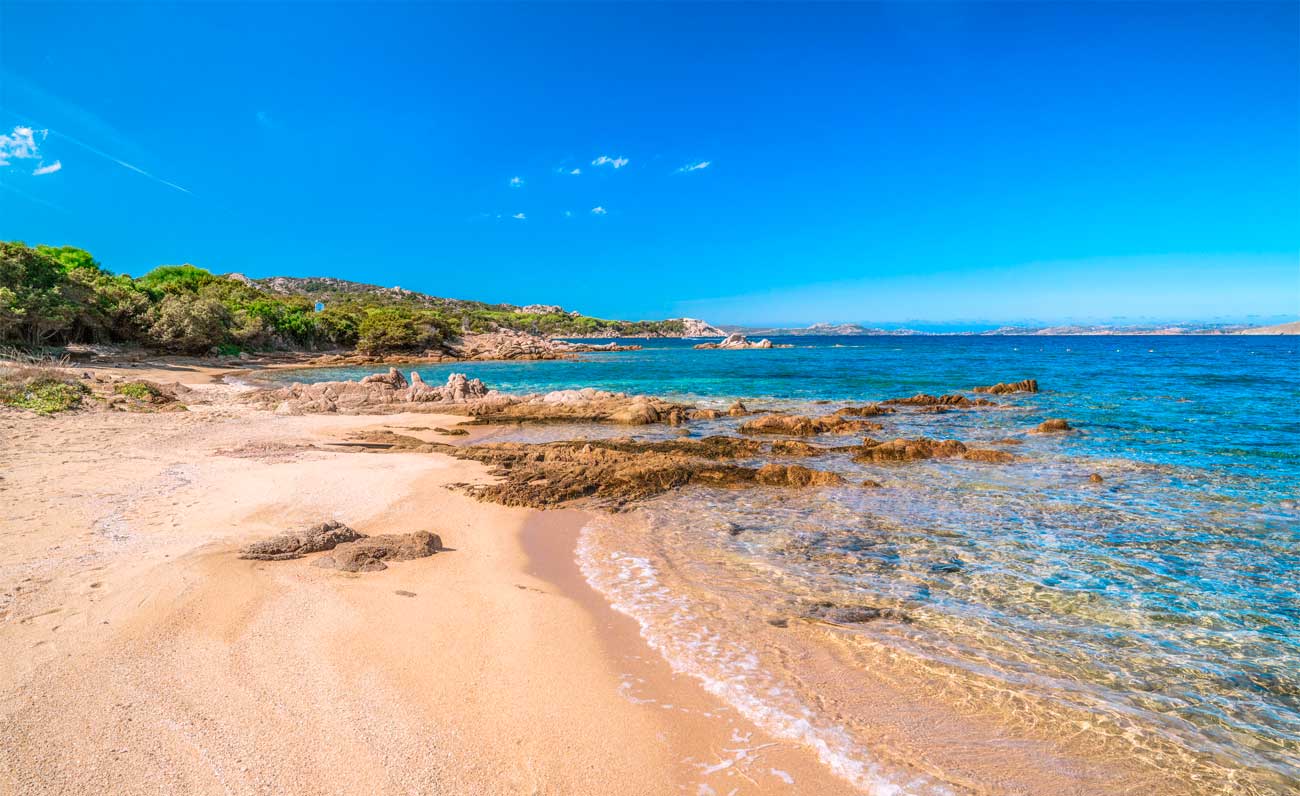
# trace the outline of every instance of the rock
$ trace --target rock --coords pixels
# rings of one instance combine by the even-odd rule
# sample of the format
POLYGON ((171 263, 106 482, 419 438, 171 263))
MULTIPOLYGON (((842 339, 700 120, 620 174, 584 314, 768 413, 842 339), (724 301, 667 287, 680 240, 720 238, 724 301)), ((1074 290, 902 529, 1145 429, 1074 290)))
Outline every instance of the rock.
POLYGON ((1098 484, 1104 483, 1104 478, 1100 474, 1096 473, 1091 473, 1088 479, 1089 483, 1098 484))
POLYGON ((826 449, 798 440, 778 440, 771 443, 769 448, 772 454, 779 455, 802 457, 821 455, 826 449))
POLYGON ((936 440, 928 438, 907 439, 901 438, 885 442, 866 439, 863 445, 856 448, 852 457, 854 461, 862 463, 887 462, 908 462, 934 458, 949 458, 961 455, 967 452, 967 447, 958 440, 936 440))
POLYGON ((988 449, 968 449, 962 456, 963 459, 971 461, 986 463, 1005 463, 1015 461, 1016 457, 1009 453, 1003 451, 988 449))
POLYGON ((727 409, 727 414, 732 417, 740 417, 749 415, 750 413, 746 406, 739 400, 737 400, 727 409))
POLYGON ((713 420, 722 416, 722 411, 714 409, 697 409, 688 413, 691 420, 713 420))
POLYGON ((991 441, 991 444, 1011 446, 1014 445, 1019 445, 1023 444, 1023 440, 1015 438, 999 438, 991 441))
POLYGON ((297 558, 309 553, 333 549, 338 544, 351 542, 364 537, 347 526, 337 521, 328 521, 301 531, 287 533, 248 545, 241 550, 239 558, 258 560, 285 560, 297 558))
POLYGON ((887 414, 892 414, 897 411, 891 407, 883 406, 879 404, 871 404, 863 406, 852 406, 844 407, 836 411, 836 414, 848 417, 864 417, 877 416, 887 414))
POLYGON ((788 345, 774 346, 769 339, 762 339, 758 341, 750 341, 745 335, 738 333, 732 333, 719 343, 703 343, 695 345, 695 349, 705 350, 710 349, 734 350, 749 349, 769 349, 775 347, 792 347, 788 345))
POLYGON ((503 329, 488 333, 464 335, 449 346, 449 352, 462 360, 545 360, 566 358, 571 355, 570 351, 543 337, 523 332, 503 329))
POLYGON ((1050 418, 1039 424, 1035 429, 1037 433, 1052 433, 1067 432, 1073 430, 1069 423, 1064 419, 1060 418, 1050 418))
POLYGON ((330 555, 322 557, 315 562, 316 566, 351 572, 367 572, 387 569, 386 561, 400 561, 431 556, 443 547, 439 535, 424 531, 418 531, 413 533, 377 535, 339 544, 334 547, 330 555))
POLYGON ((859 624, 884 619, 906 622, 908 618, 904 613, 896 609, 867 606, 839 606, 829 602, 817 602, 805 609, 802 615, 807 619, 835 624, 859 624))
POLYGON ((844 483, 843 478, 837 473, 815 470, 797 465, 766 464, 759 468, 754 479, 761 484, 776 486, 809 486, 836 485, 844 483))
POLYGON ((838 414, 815 418, 799 415, 777 414, 766 414, 740 424, 739 431, 743 433, 760 434, 782 434, 800 436, 807 436, 824 433, 858 433, 882 429, 879 424, 867 421, 848 419, 838 414))
POLYGON ((947 406, 939 405, 923 406, 918 412, 925 414, 943 414, 951 411, 947 406))
POLYGON ((402 389, 408 387, 407 381, 395 367, 390 367, 387 374, 374 374, 364 377, 360 381, 361 384, 382 384, 387 385, 395 389, 402 389))
POLYGON ((999 383, 989 386, 982 387, 978 386, 973 389, 975 393, 998 394, 1027 393, 1038 393, 1039 389, 1037 381, 1033 379, 1027 379, 1013 383, 999 383))
POLYGON ((923 393, 919 393, 908 398, 897 398, 886 400, 880 403, 887 405, 928 406, 942 406, 966 408, 971 407, 996 406, 994 402, 982 398, 973 400, 961 394, 950 394, 938 396, 923 393))
POLYGON ((870 479, 862 481, 861 486, 865 488, 883 488, 883 486, 880 482, 870 479))
POLYGON ((691 407, 646 396, 632 396, 587 388, 580 390, 566 390, 519 398, 501 396, 494 400, 479 401, 466 408, 481 423, 560 422, 604 422, 631 425, 643 425, 657 423, 681 424, 688 420, 691 407))

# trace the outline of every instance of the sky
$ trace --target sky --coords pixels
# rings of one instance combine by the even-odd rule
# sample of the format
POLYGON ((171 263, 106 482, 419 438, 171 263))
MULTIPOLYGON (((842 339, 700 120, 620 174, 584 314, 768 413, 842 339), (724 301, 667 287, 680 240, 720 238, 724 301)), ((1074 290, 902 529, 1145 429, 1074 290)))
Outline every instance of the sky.
POLYGON ((1293 318, 1300 315, 1300 4, 1067 3, 659 4, 39 3, 0 2, 0 238, 87 248, 110 269, 138 275, 160 264, 186 263, 253 276, 329 276, 494 302, 555 304, 610 318, 701 317, 716 323, 767 325, 845 322, 1293 318))

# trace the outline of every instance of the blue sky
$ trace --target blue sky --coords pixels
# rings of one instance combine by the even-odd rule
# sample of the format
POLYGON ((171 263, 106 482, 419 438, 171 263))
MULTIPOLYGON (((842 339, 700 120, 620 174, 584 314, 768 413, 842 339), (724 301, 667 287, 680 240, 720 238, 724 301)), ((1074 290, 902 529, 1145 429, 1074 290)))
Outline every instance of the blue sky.
POLYGON ((160 264, 184 262, 251 275, 327 275, 490 301, 558 303, 605 317, 650 318, 687 314, 725 323, 1144 317, 1209 319, 1300 314, 1300 16, 1295 3, 722 5, 144 4, 5 3, 0 16, 0 238, 84 246, 113 269, 138 274, 160 264))

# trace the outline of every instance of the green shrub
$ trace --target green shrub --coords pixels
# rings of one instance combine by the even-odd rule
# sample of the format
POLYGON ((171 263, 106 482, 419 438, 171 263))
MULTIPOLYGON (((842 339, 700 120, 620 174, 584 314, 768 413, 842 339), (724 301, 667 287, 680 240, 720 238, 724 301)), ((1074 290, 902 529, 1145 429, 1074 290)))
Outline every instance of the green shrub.
POLYGON ((412 348, 418 343, 420 336, 414 317, 409 310, 394 307, 369 310, 362 319, 359 326, 357 348, 365 353, 376 354, 412 348))
POLYGON ((154 309, 148 334, 160 348, 190 354, 201 354, 226 341, 227 331, 231 324, 230 314, 226 307, 216 300, 180 293, 173 293, 165 296, 154 309))
POLYGON ((147 383, 142 381, 134 381, 114 385, 114 391, 115 393, 139 400, 144 401, 150 401, 160 394, 154 387, 147 383))
POLYGON ((74 408, 79 405, 83 395, 88 391, 86 387, 55 370, 37 367, 11 367, 0 372, 0 404, 32 411, 42 414, 49 414, 74 408))

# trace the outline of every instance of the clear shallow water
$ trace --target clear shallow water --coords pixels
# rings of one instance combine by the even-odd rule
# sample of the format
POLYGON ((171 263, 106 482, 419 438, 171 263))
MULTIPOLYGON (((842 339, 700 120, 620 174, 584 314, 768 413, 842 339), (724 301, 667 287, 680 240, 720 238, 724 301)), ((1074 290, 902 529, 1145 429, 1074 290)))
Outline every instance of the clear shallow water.
MULTIPOLYGON (((873 767, 889 756, 866 741, 869 727, 854 725, 852 695, 839 696, 809 668, 789 667, 808 632, 776 633, 766 619, 794 616, 815 600, 895 609, 907 621, 878 621, 832 634, 838 665, 865 675, 881 666, 879 648, 892 649, 948 680, 943 699, 968 700, 1012 723, 1083 726, 1090 743, 1168 770, 1171 792, 1288 793, 1300 788, 1300 515, 1291 501, 1300 500, 1300 363, 1294 339, 1217 337, 1071 338, 790 338, 797 348, 765 351, 694 351, 684 341, 647 341, 647 351, 594 355, 575 362, 471 363, 418 368, 428 382, 461 370, 501 390, 525 392, 587 386, 721 403, 736 397, 818 413, 833 410, 814 401, 860 402, 1037 377, 1044 393, 996 398, 1004 408, 935 415, 899 413, 876 435, 953 437, 972 443, 1017 437, 1019 462, 998 467, 953 460, 881 467, 832 456, 802 463, 884 483, 884 489, 772 490, 688 490, 651 501, 634 533, 618 523, 596 523, 584 540, 588 577, 642 624, 644 633, 680 668, 692 670, 735 704, 748 704, 772 728, 795 727, 861 784, 889 779, 873 767), (1066 435, 1024 434, 1045 417, 1066 417, 1082 431, 1066 435), (811 706, 835 704, 837 720, 811 706)), ((578 436, 587 430, 550 428, 517 432, 523 438, 578 436)), ((729 433, 734 420, 694 426, 693 433, 729 433)), ((312 373, 312 379, 353 377, 373 369, 312 373)))

